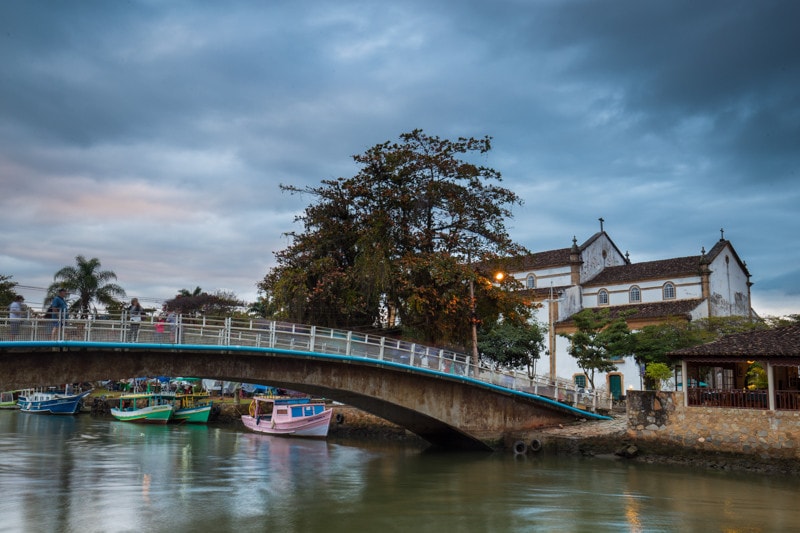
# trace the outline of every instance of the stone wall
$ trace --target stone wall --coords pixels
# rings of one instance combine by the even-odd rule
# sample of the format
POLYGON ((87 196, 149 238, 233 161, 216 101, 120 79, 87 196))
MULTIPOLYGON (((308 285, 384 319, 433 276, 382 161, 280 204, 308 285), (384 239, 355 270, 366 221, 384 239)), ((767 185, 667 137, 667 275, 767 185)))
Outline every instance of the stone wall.
POLYGON ((800 411, 772 411, 710 407, 684 407, 682 392, 653 391, 627 391, 628 436, 640 446, 657 453, 682 447, 688 452, 717 452, 756 456, 761 459, 800 459, 800 411))

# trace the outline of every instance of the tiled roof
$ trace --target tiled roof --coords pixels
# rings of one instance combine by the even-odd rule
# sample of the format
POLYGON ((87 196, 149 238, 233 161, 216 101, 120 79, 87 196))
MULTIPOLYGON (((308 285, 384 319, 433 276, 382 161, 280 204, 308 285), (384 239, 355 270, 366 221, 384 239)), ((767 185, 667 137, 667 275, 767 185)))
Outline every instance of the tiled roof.
POLYGON ((741 333, 727 336, 707 344, 686 348, 668 353, 670 357, 678 359, 689 357, 724 357, 728 356, 761 357, 800 357, 800 323, 791 326, 741 333))
POLYGON ((598 275, 584 283, 585 287, 603 286, 624 283, 631 283, 651 279, 671 279, 688 276, 699 275, 701 255, 684 257, 606 267, 598 275))
MULTIPOLYGON (((622 312, 630 310, 634 310, 637 312, 629 317, 630 320, 649 319, 677 317, 689 319, 691 312, 697 308, 704 300, 702 299, 687 299, 683 300, 678 300, 616 306, 605 306, 597 308, 591 308, 597 311, 604 309, 609 309, 611 318, 616 318, 622 312)), ((566 325, 573 322, 572 316, 567 319, 558 323, 560 325, 566 325)))
POLYGON ((502 265, 508 272, 523 272, 550 267, 561 266, 569 266, 570 248, 564 248, 562 249, 552 250, 530 254, 525 256, 507 259, 502 265))

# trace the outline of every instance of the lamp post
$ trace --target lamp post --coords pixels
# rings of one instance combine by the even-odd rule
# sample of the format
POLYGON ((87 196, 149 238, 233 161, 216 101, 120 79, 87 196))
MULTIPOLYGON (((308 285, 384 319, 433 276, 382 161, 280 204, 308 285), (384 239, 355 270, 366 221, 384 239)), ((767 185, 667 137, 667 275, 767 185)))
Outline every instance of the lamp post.
POLYGON ((474 291, 474 283, 472 278, 470 277, 469 283, 471 314, 470 318, 471 324, 472 348, 472 373, 474 377, 477 377, 477 373, 479 361, 478 343, 477 336, 477 322, 476 303, 474 291))
MULTIPOLYGON (((479 356, 477 332, 478 319, 476 309, 476 302, 474 290, 474 283, 472 278, 470 276, 469 283, 471 314, 470 318, 471 324, 472 348, 472 360, 473 376, 477 378, 479 363, 479 356)), ((494 274, 494 279, 499 283, 504 279, 505 275, 503 272, 498 272, 494 274)))
POLYGON ((557 378, 556 357, 556 333, 554 329, 554 325, 558 314, 558 309, 556 305, 562 300, 562 297, 554 298, 554 290, 553 283, 551 282, 549 299, 547 300, 548 304, 548 327, 550 366, 550 378, 554 383, 557 378))

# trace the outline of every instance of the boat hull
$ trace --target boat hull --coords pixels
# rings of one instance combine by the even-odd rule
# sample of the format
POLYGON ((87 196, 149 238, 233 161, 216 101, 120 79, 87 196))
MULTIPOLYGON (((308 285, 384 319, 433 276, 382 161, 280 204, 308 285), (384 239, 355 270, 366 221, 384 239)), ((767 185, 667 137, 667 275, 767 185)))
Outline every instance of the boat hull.
POLYGON ((191 408, 183 408, 175 410, 173 414, 173 421, 178 422, 204 424, 208 422, 212 405, 207 405, 191 408))
POLYGON ((80 409, 82 404, 82 400, 92 392, 90 391, 77 394, 66 394, 62 392, 37 392, 24 396, 21 395, 18 400, 19 407, 22 412, 36 414, 69 415, 75 415, 80 409))

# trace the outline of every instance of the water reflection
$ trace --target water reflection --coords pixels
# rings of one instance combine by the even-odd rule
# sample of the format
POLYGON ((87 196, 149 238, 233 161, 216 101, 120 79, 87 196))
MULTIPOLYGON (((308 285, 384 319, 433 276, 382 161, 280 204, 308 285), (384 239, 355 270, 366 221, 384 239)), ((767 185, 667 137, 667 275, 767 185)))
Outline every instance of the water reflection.
POLYGON ((510 454, 431 453, 393 444, 366 444, 284 439, 213 426, 142 426, 83 415, 76 417, 47 417, 0 411, 0 527, 0 531, 174 531, 203 530, 248 532, 369 531, 632 531, 790 531, 800 520, 795 504, 797 493, 792 479, 682 469, 584 458, 516 457, 510 454))

